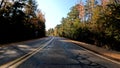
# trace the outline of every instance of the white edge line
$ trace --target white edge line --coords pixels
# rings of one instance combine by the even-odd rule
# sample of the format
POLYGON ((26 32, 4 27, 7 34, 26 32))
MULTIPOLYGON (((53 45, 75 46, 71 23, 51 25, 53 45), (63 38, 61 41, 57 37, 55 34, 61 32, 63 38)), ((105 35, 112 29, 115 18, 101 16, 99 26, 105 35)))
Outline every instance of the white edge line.
MULTIPOLYGON (((87 49, 86 48, 81 46, 81 47, 90 53, 91 53, 97 56, 107 60, 117 64, 120 64, 120 62, 113 60, 103 56, 92 51, 87 49)), ((73 41, 72 41, 73 43, 75 42, 73 41)), ((78 45, 79 45, 79 44, 78 43, 78 45)))

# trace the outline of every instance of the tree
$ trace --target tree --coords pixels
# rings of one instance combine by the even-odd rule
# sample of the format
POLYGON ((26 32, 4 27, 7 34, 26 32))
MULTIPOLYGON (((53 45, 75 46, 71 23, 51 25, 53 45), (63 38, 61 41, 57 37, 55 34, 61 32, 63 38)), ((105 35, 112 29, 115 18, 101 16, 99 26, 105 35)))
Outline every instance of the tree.
POLYGON ((25 8, 26 6, 25 12, 28 16, 29 14, 29 17, 35 17, 36 15, 36 13, 35 13, 37 10, 37 5, 35 0, 28 0, 28 4, 26 4, 25 8))
POLYGON ((44 15, 40 12, 36 12, 37 8, 36 2, 33 0, 11 0, 13 1, 7 0, 1 0, 0 9, 0 43, 3 43, 15 41, 19 41, 29 39, 40 37, 46 36, 45 35, 45 20, 44 15), (29 7, 31 13, 26 13, 27 8, 25 7, 29 5, 30 9, 29 7))
POLYGON ((47 33, 48 36, 53 36, 54 34, 54 28, 53 30, 52 28, 48 30, 47 33))
POLYGON ((118 46, 120 43, 120 38, 119 40, 120 36, 120 31, 119 33, 120 29, 119 31, 120 27, 118 25, 120 24, 119 20, 120 22, 120 16, 119 11, 120 13, 119 8, 120 10, 120 4, 116 3, 114 1, 109 3, 106 5, 106 8, 103 16, 100 17, 100 19, 103 19, 101 21, 99 20, 104 26, 103 27, 105 28, 104 31, 106 38, 108 41, 106 41, 107 47, 109 47, 111 49, 119 50, 120 46, 118 46), (103 20, 105 21, 102 21, 103 20))
POLYGON ((83 5, 80 3, 79 3, 72 7, 69 13, 68 13, 66 18, 62 18, 61 23, 62 24, 57 25, 54 30, 53 28, 51 31, 52 32, 48 31, 53 35, 54 35, 68 38, 76 40, 83 41, 88 43, 95 44, 97 46, 107 48, 107 49, 120 50, 120 25, 119 27, 120 23, 120 4, 118 2, 120 1, 114 0, 101 0, 101 3, 97 3, 100 1, 97 2, 97 0, 87 0, 87 3, 84 5, 83 5), (83 23, 82 17, 87 19, 84 19, 84 21, 83 23), (83 12, 84 10, 84 14, 83 12))

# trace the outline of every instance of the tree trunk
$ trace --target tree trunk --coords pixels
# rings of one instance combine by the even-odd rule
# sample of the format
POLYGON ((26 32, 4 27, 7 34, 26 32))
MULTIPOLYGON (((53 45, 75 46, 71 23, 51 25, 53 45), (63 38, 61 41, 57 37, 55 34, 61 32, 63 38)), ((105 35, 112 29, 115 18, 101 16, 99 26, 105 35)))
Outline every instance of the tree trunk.
POLYGON ((0 9, 1 8, 4 1, 5 0, 2 0, 0 5, 0 9))

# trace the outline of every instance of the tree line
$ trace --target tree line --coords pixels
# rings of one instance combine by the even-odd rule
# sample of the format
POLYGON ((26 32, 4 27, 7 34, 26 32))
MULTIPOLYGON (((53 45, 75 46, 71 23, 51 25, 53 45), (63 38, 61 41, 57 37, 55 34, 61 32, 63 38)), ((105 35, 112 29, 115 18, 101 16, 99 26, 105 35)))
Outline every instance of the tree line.
POLYGON ((68 13, 66 18, 62 18, 61 22, 62 23, 58 25, 53 29, 48 30, 48 34, 51 35, 57 36, 64 37, 80 41, 86 42, 88 43, 97 45, 97 46, 109 49, 116 50, 120 51, 120 2, 117 0, 99 0, 101 1, 93 0, 87 0, 85 4, 81 2, 72 7, 70 12, 68 13))
POLYGON ((0 43, 4 43, 11 42, 20 41, 30 39, 41 37, 44 37, 45 35, 45 21, 44 14, 38 9, 37 8, 37 4, 35 0, 1 0, 0 3, 0 43))

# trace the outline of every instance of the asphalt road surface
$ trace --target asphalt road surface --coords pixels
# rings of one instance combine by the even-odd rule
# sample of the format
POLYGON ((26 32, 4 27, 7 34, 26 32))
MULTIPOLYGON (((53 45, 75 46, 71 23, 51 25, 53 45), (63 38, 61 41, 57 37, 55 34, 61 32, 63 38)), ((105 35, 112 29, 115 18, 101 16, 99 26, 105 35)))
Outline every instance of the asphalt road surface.
POLYGON ((13 44, 10 45, 12 46, 7 47, 1 47, 0 50, 0 68, 120 68, 120 63, 115 63, 100 57, 92 53, 91 53, 87 50, 81 47, 80 46, 73 43, 68 42, 67 39, 58 37, 49 37, 45 38, 39 39, 32 41, 13 44))

